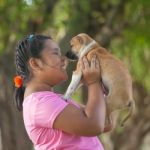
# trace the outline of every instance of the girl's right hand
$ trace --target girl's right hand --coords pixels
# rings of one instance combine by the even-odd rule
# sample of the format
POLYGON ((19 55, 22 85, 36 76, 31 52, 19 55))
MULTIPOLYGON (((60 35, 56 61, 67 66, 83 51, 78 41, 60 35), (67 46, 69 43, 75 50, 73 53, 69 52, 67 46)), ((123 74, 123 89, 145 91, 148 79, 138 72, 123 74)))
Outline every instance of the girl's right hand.
POLYGON ((83 75, 83 82, 87 85, 89 85, 96 82, 100 82, 101 75, 100 70, 100 66, 99 61, 96 57, 96 56, 95 54, 92 58, 90 64, 88 61, 86 57, 83 57, 80 62, 83 75))
POLYGON ((100 73, 100 68, 98 58, 97 60, 95 55, 89 64, 88 59, 84 57, 81 61, 81 67, 83 74, 83 79, 85 83, 85 84, 89 85, 88 88, 88 97, 86 105, 82 109, 82 107, 77 108, 77 107, 71 104, 68 104, 59 115, 55 120, 54 125, 53 127, 61 130, 68 133, 83 136, 93 136, 98 135, 104 131, 105 120, 106 114, 106 106, 102 90, 101 85, 99 84, 101 76, 100 73))

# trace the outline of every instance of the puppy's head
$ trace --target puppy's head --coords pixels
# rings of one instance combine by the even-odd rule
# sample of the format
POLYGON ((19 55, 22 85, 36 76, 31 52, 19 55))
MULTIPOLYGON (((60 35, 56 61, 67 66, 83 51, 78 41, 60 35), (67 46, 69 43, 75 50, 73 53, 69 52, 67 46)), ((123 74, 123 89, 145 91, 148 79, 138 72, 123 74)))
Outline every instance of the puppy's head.
POLYGON ((79 34, 71 39, 70 43, 71 45, 71 51, 68 51, 66 54, 67 57, 72 60, 78 60, 78 59, 80 56, 85 47, 89 45, 93 40, 91 37, 84 33, 80 33, 82 34, 79 34))

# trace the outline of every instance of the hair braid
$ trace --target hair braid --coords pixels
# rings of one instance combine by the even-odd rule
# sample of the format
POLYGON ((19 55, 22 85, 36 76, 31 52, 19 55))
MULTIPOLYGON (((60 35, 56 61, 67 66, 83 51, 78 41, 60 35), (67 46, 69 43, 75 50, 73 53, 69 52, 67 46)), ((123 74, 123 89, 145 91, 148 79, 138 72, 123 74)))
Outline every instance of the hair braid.
POLYGON ((31 35, 21 41, 20 43, 19 41, 17 48, 16 47, 15 60, 16 70, 16 74, 22 77, 23 81, 23 83, 21 87, 17 88, 15 88, 15 90, 14 94, 16 103, 18 110, 22 111, 22 105, 24 97, 25 87, 30 75, 30 71, 28 65, 29 58, 33 57, 35 58, 39 58, 40 56, 40 54, 43 49, 45 45, 45 40, 50 39, 52 38, 50 37, 49 37, 41 35, 31 35))
POLYGON ((25 46, 25 41, 22 41, 19 45, 16 51, 16 63, 15 61, 16 65, 16 73, 21 76, 22 76, 24 82, 28 77, 29 73, 29 72, 27 64, 29 58, 28 51, 29 51, 28 47, 29 47, 27 42, 25 46))

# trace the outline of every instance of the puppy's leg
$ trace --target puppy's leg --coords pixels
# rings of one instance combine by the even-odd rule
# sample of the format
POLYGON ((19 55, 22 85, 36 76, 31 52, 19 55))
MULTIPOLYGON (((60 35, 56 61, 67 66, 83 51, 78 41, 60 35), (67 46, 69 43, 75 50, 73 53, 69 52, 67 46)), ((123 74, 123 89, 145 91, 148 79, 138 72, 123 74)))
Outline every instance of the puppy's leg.
POLYGON ((73 72, 72 79, 70 84, 63 98, 67 100, 68 99, 69 99, 74 91, 75 91, 79 84, 82 76, 82 72, 81 71, 79 72, 73 72))
POLYGON ((133 115, 133 111, 135 110, 135 104, 134 100, 131 100, 127 103, 129 104, 125 106, 124 109, 125 110, 121 109, 123 110, 121 111, 125 111, 126 110, 125 114, 126 114, 123 119, 122 118, 120 125, 121 123, 122 128, 123 127, 126 121, 133 115))

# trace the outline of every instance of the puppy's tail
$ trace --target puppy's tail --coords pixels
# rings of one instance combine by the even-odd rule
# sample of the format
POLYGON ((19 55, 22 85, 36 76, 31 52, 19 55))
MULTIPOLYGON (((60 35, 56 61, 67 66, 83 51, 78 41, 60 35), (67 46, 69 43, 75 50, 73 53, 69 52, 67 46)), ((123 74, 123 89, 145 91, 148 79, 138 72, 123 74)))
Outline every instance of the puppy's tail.
POLYGON ((135 109, 135 102, 136 101, 133 100, 129 101, 129 102, 126 108, 124 108, 128 110, 128 113, 121 122, 121 126, 123 127, 125 122, 130 118, 133 113, 135 109))

